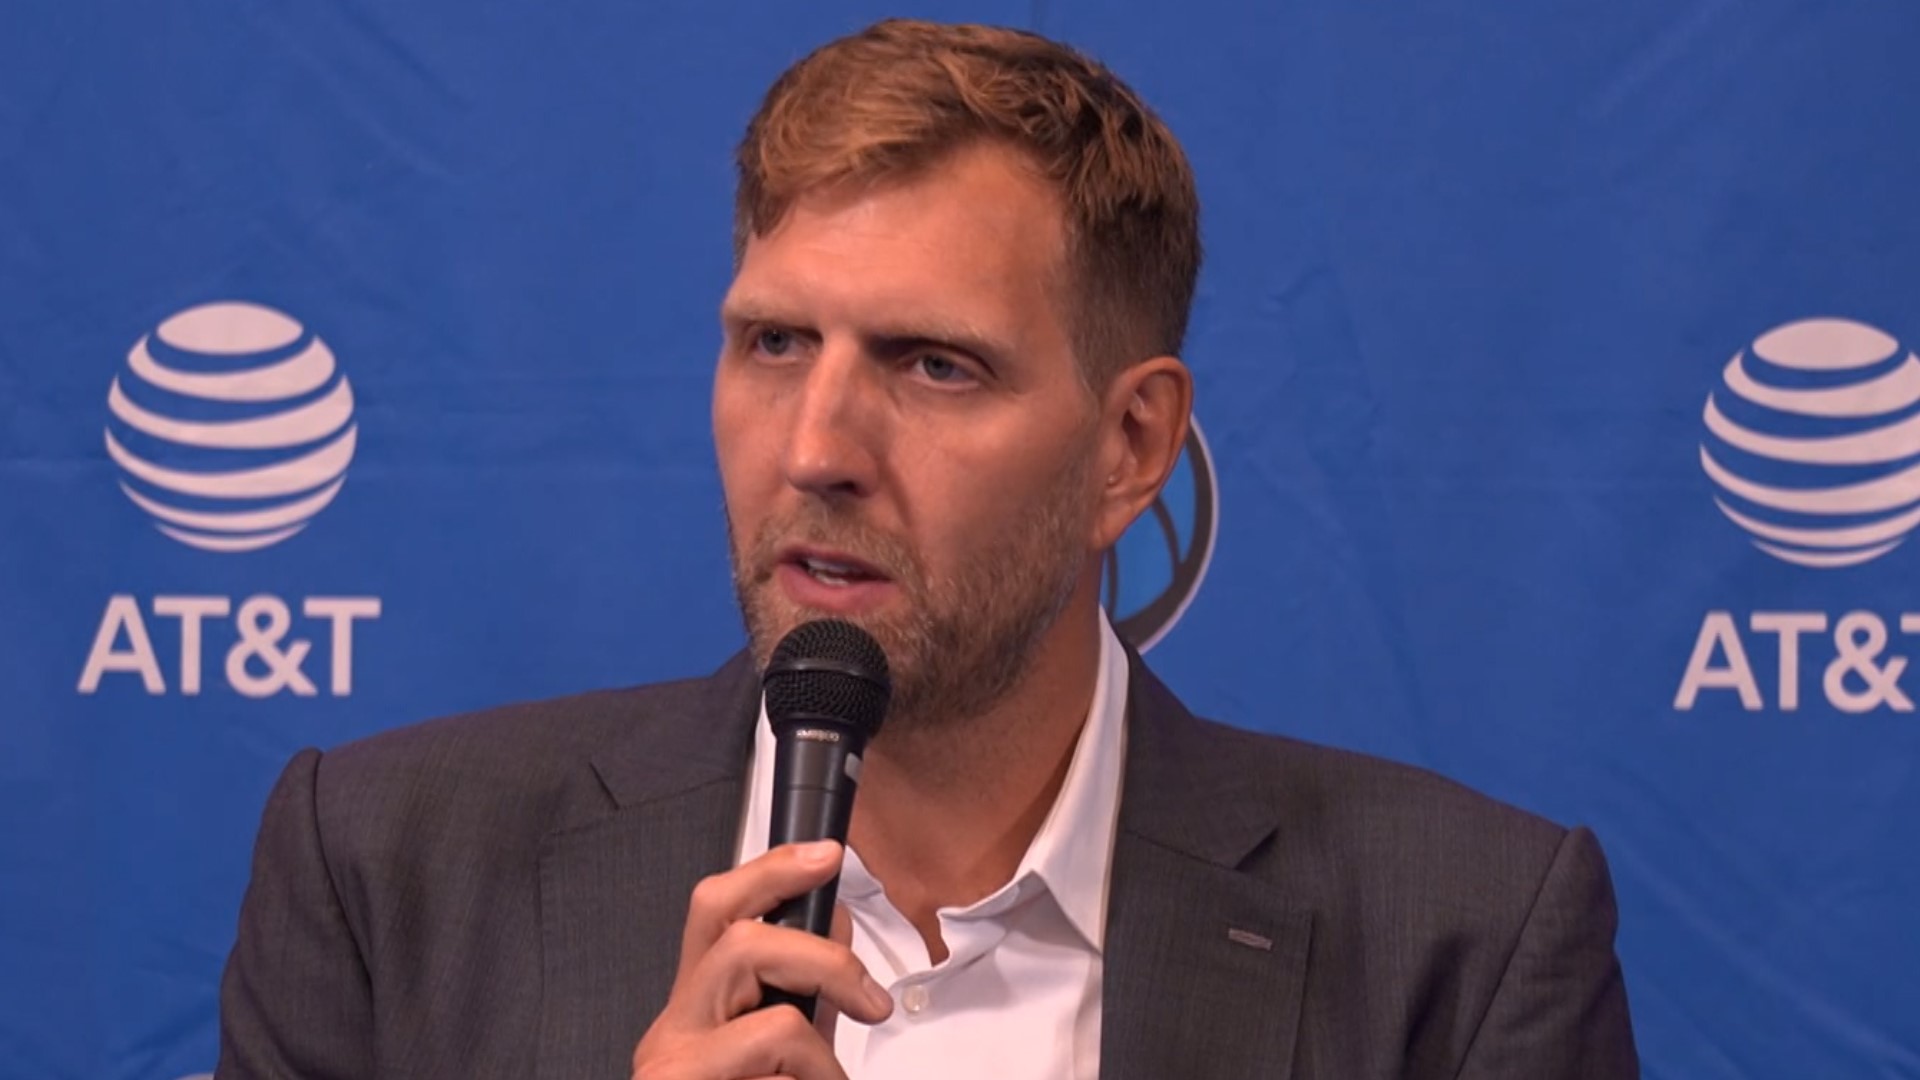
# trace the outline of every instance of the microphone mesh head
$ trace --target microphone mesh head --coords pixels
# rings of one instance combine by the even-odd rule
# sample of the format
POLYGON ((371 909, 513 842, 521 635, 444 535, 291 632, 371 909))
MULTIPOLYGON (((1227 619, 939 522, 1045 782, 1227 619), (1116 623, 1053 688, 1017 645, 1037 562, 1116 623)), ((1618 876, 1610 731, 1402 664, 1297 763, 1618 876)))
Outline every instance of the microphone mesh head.
POLYGON ((768 717, 776 732, 787 722, 832 720, 848 726, 860 739, 871 737, 884 719, 892 688, 885 654, 876 641, 862 629, 844 620, 827 619, 807 622, 788 633, 777 645, 762 680, 768 717))

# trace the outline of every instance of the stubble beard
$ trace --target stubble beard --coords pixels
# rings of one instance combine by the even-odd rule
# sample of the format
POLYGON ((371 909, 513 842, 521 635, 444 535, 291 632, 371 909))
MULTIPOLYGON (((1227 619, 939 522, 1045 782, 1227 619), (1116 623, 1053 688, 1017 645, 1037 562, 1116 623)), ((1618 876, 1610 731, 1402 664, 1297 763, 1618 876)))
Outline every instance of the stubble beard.
POLYGON ((893 690, 885 730, 899 734, 940 732, 984 714, 1005 699, 1027 674, 1041 641, 1067 606, 1083 570, 1086 556, 1081 507, 1091 453, 1069 462, 1033 506, 1018 508, 948 573, 930 576, 905 541, 859 522, 838 505, 810 497, 796 514, 767 521, 744 552, 730 517, 727 523, 735 591, 757 665, 763 671, 781 637, 803 622, 830 615, 789 601, 772 581, 779 547, 794 542, 844 551, 883 570, 901 592, 903 603, 883 614, 848 618, 874 637, 888 657, 893 690))

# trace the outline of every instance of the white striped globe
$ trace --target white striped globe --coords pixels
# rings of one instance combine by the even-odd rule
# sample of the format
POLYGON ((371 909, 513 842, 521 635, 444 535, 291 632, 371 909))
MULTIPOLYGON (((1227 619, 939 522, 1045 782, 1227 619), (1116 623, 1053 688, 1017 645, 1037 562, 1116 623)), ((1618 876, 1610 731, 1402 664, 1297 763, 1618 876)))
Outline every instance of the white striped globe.
POLYGON ((1796 565, 1829 569, 1862 564, 1894 550, 1920 521, 1920 390, 1920 361, 1891 335, 1865 323, 1839 318, 1812 318, 1781 325, 1759 336, 1724 367, 1721 384, 1708 396, 1703 415, 1708 437, 1700 444, 1700 465, 1719 490, 1715 502, 1766 553, 1796 565))
POLYGON ((356 448, 353 393, 327 344, 286 313, 250 302, 226 301, 196 306, 173 315, 135 343, 109 390, 105 449, 120 470, 122 491, 168 536, 191 547, 216 552, 252 551, 271 546, 299 532, 339 494, 356 448))

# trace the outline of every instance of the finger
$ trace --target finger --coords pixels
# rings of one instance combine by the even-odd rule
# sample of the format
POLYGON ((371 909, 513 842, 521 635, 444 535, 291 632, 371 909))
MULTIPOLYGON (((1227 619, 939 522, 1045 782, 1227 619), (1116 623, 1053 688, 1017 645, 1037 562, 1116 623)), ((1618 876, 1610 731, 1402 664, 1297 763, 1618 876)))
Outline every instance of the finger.
POLYGON ((787 1005, 750 1012, 712 1032, 712 1037, 702 1041, 698 1059, 711 1075, 724 1077, 745 1076, 774 1076, 802 1080, 848 1080, 829 1047, 813 1030, 799 1010, 787 1005))
POLYGON ((680 957, 681 973, 696 963, 734 921, 762 917, 786 898, 801 895, 833 878, 839 871, 844 851, 838 843, 830 840, 806 844, 781 845, 730 871, 707 877, 697 884, 690 898, 680 957))
MULTIPOLYGON (((835 1045, 836 1025, 841 1010, 830 1001, 822 999, 817 1005, 814 1026, 829 1046, 835 1045)), ((843 904, 835 903, 833 910, 829 940, 851 949, 852 937, 852 925, 849 912, 843 904)))
POLYGON ((829 939, 845 946, 851 948, 853 931, 850 913, 843 904, 836 902, 833 909, 829 939))
POLYGON ((752 920, 742 920, 731 925, 675 994, 676 1003, 689 1011, 682 1018, 699 1026, 718 1025, 760 1005, 766 985, 802 996, 814 996, 863 1023, 878 1023, 892 1013, 892 998, 870 975, 846 945, 800 931, 752 920))

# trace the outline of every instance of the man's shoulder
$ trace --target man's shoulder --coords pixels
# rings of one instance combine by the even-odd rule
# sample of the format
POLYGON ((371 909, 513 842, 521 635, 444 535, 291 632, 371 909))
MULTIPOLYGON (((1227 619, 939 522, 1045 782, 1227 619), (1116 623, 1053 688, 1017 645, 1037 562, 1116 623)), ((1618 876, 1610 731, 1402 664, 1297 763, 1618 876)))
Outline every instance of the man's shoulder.
POLYGON ((1492 796, 1430 769, 1351 750, 1200 720, 1210 754, 1230 756, 1249 778, 1275 827, 1266 865, 1330 899, 1366 892, 1412 900, 1423 890, 1429 899, 1448 897, 1463 904, 1491 903, 1502 908, 1530 897, 1574 833, 1591 845, 1591 835, 1492 796))
POLYGON ((1281 786, 1275 793, 1291 811, 1346 819, 1361 827, 1397 826, 1426 830, 1445 824, 1470 827, 1475 835, 1512 833, 1542 842, 1556 843, 1566 828, 1541 816, 1490 795, 1432 769, 1363 752, 1276 734, 1259 733, 1203 719, 1234 752, 1263 763, 1281 786))
POLYGON ((353 740, 326 751, 314 765, 315 807, 322 824, 353 832, 407 830, 438 822, 492 823, 511 832, 546 831, 598 816, 614 802, 611 771, 647 756, 648 745, 657 745, 664 762, 682 757, 686 747, 728 738, 722 733, 733 718, 717 715, 732 663, 712 675, 522 701, 427 719, 353 740))
POLYGON ((1569 831, 1563 826, 1458 782, 1433 769, 1196 715, 1141 661, 1132 670, 1133 723, 1129 727, 1139 753, 1128 782, 1144 781, 1156 814, 1190 818, 1196 812, 1232 820, 1271 822, 1283 834, 1347 841, 1346 851, 1417 842, 1432 849, 1507 847, 1551 854, 1569 831))
POLYGON ((511 702, 419 720, 356 739, 328 750, 327 759, 338 768, 385 770, 444 766, 497 767, 522 776, 548 763, 570 762, 630 736, 641 725, 667 723, 689 716, 709 692, 710 676, 590 690, 565 695, 511 702))

